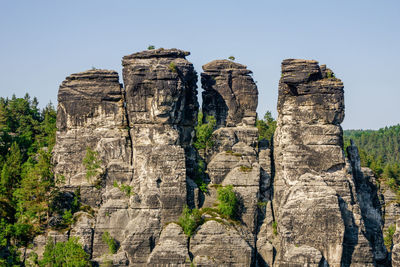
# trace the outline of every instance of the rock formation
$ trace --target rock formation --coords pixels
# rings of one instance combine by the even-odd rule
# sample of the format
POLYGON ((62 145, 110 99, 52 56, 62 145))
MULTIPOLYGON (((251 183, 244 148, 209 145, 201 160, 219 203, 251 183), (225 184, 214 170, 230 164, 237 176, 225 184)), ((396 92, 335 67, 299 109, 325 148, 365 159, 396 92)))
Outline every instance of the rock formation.
POLYGON ((204 73, 201 74, 202 86, 204 90, 203 95, 203 104, 202 109, 205 114, 214 116, 217 122, 217 127, 224 126, 234 126, 242 122, 244 118, 248 118, 249 125, 254 125, 258 100, 258 92, 255 83, 250 75, 252 72, 243 65, 227 60, 215 60, 203 66, 204 73))
MULTIPOLYGON (((276 266, 329 264, 329 266, 374 266, 385 261, 386 251, 381 242, 382 238, 376 240, 368 234, 370 227, 379 229, 379 222, 364 216, 363 209, 370 210, 370 200, 360 199, 364 196, 356 190, 360 187, 357 174, 353 176, 350 167, 346 167, 346 163, 343 151, 342 131, 340 124, 344 117, 343 83, 333 75, 332 71, 323 65, 320 67, 316 61, 298 60, 288 60, 282 61, 282 75, 279 86, 278 111, 278 124, 274 140, 274 156, 275 168, 273 206, 274 221, 277 229, 278 240, 273 245, 277 248, 276 266), (364 206, 363 201, 368 202, 364 206)), ((375 235, 380 236, 378 231, 375 235)))
MULTIPOLYGON (((199 108, 197 100, 197 75, 191 63, 186 60, 187 52, 175 49, 156 49, 133 54, 123 57, 123 87, 115 71, 93 70, 70 75, 60 86, 58 98, 57 137, 53 158, 60 194, 54 204, 60 212, 52 215, 50 225, 57 230, 63 211, 70 209, 77 198, 81 201, 80 211, 74 213, 74 223, 65 231, 50 230, 35 239, 35 250, 41 255, 47 238, 63 242, 71 236, 77 236, 94 263, 100 265, 110 263, 115 266, 249 266, 390 266, 390 255, 384 245, 382 229, 395 222, 398 210, 384 204, 390 197, 389 191, 381 195, 375 177, 370 170, 361 167, 357 148, 353 145, 347 148, 348 160, 343 150, 341 123, 344 117, 343 83, 329 69, 313 60, 283 60, 278 102, 278 126, 273 140, 259 140, 258 130, 255 126, 258 90, 249 70, 243 65, 227 60, 216 60, 204 65, 201 77, 203 92, 202 110, 205 123, 207 116, 215 116, 216 124, 209 146, 198 150, 194 148, 196 118, 199 108), (216 211, 218 187, 231 185, 239 201, 236 219, 224 217, 216 211), (199 209, 203 221, 189 238, 177 221, 186 206, 199 209), (103 236, 109 236, 117 242, 117 251, 111 255, 103 236), (204 162, 204 171, 201 175, 202 189, 198 179, 200 162, 204 162)), ((399 231, 394 235, 393 264, 399 264, 399 231)))
POLYGON ((158 241, 161 229, 167 223, 178 219, 186 203, 186 160, 185 151, 190 154, 190 144, 198 107, 196 85, 197 77, 192 64, 184 58, 190 53, 174 49, 168 50, 159 49, 130 55, 123 58, 123 72, 126 96, 126 108, 132 142, 133 157, 132 162, 135 171, 132 185, 135 193, 130 202, 130 207, 134 210, 142 212, 134 219, 129 221, 127 228, 128 235, 121 245, 129 255, 130 265, 147 264, 149 256, 153 259, 152 250, 158 241))

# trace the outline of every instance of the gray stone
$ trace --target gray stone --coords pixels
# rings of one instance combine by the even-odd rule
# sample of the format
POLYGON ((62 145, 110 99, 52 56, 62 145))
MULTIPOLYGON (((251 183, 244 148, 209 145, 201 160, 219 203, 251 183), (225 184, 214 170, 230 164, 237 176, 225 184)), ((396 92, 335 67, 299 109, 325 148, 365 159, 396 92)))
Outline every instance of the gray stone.
POLYGON ((237 125, 243 121, 244 124, 254 126, 258 101, 258 92, 257 87, 250 74, 252 73, 246 66, 227 60, 216 60, 202 66, 204 71, 201 75, 202 86, 205 91, 203 93, 203 104, 202 109, 205 114, 215 116, 218 127, 231 126, 237 125))

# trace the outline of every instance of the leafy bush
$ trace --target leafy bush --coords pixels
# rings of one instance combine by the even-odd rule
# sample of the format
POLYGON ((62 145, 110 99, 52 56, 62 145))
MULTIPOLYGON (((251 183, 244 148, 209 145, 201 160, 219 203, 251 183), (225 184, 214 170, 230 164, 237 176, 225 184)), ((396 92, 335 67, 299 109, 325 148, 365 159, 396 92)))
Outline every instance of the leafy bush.
POLYGON ((114 181, 113 186, 117 188, 122 192, 126 194, 127 197, 128 195, 128 197, 134 194, 132 188, 132 186, 121 184, 122 185, 118 185, 117 181, 114 181))
POLYGON ((218 188, 217 191, 217 198, 219 202, 218 207, 218 209, 219 213, 233 219, 237 216, 238 200, 236 194, 233 190, 233 186, 232 185, 228 185, 228 186, 218 188))
POLYGON ((392 246, 393 242, 393 237, 396 230, 396 226, 391 224, 385 232, 384 237, 384 243, 389 252, 390 251, 391 251, 392 246))
POLYGON ((63 224, 66 226, 68 226, 72 224, 73 222, 73 215, 71 211, 72 210, 66 210, 63 215, 62 217, 63 221, 63 224))
POLYGON ((89 259, 90 255, 84 251, 81 244, 79 242, 79 238, 71 237, 68 241, 64 242, 58 242, 54 244, 54 242, 50 240, 47 242, 43 256, 43 259, 39 263, 39 267, 61 267, 65 266, 70 267, 84 267, 91 266, 89 259))
POLYGON ((235 59, 235 57, 233 56, 229 56, 228 59, 232 61, 236 60, 235 59))
POLYGON ((277 226, 278 225, 276 221, 273 221, 272 224, 273 229, 273 233, 274 235, 278 235, 277 226))
POLYGON ((211 140, 212 134, 216 125, 216 121, 214 117, 212 116, 207 116, 206 119, 206 123, 203 123, 203 120, 204 116, 202 112, 200 112, 199 111, 197 120, 198 122, 195 128, 195 140, 193 144, 196 149, 199 150, 209 148, 213 146, 213 141, 211 140))
POLYGON ((153 45, 149 45, 147 49, 150 50, 154 50, 155 48, 155 46, 153 45))
POLYGON ((177 68, 175 63, 173 62, 171 62, 168 67, 172 72, 177 73, 177 68))
POLYGON ((109 251, 111 254, 115 254, 116 253, 118 249, 118 245, 114 238, 107 232, 107 231, 103 233, 102 238, 103 242, 107 244, 109 251))
POLYGON ((85 157, 83 158, 83 162, 82 162, 85 167, 86 171, 86 177, 89 182, 91 178, 96 176, 101 173, 100 172, 99 170, 101 166, 101 160, 99 159, 99 155, 97 151, 94 151, 88 147, 87 146, 85 157))
POLYGON ((333 72, 331 71, 327 71, 327 78, 335 78, 335 76, 333 72))
POLYGON ((178 224, 181 226, 185 234, 189 237, 191 237, 194 233, 197 228, 204 222, 199 210, 197 209, 190 209, 186 206, 183 211, 181 216, 180 216, 178 220, 178 224))
POLYGON ((199 188, 203 193, 207 193, 208 191, 208 189, 207 185, 204 180, 205 168, 205 164, 203 160, 201 159, 200 158, 197 162, 196 168, 195 171, 195 182, 199 188))

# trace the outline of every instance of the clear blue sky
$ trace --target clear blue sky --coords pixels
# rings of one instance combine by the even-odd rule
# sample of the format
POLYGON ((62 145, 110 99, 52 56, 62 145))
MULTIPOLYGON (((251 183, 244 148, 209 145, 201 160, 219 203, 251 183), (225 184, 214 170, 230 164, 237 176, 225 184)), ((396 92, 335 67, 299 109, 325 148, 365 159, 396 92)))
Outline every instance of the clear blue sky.
POLYGON ((194 65, 197 71, 201 73, 201 66, 212 60, 235 56, 237 62, 247 65, 252 70, 260 92, 258 112, 261 116, 269 109, 276 117, 277 86, 280 75, 280 62, 286 58, 301 58, 318 60, 322 64, 327 64, 345 84, 346 117, 343 125, 344 129, 355 128, 374 129, 400 123, 400 87, 398 79, 400 75, 400 1, 353 0, 339 1, 309 0, 277 1, 242 1, 226 0, 178 1, 171 0, 157 1, 90 0, 71 1, 30 1, 0 0, 0 97, 15 94, 21 98, 27 91, 31 96, 37 96, 42 107, 50 101, 56 103, 58 86, 69 74, 86 70, 92 67, 113 69, 121 73, 121 56, 146 49, 151 43, 157 47, 185 49, 192 53, 188 58, 194 65))

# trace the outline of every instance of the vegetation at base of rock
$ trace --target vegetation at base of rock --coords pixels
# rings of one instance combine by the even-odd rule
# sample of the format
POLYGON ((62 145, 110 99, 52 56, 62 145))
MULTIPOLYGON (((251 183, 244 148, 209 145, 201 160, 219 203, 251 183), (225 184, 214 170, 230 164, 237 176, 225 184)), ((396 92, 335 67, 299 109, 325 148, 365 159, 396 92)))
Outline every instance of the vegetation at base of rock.
POLYGON ((50 206, 54 193, 54 176, 51 163, 51 153, 55 143, 56 121, 56 111, 51 103, 41 110, 38 107, 38 102, 36 98, 31 99, 27 93, 22 99, 15 96, 9 98, 0 98, 0 229, 0 253, 2 257, 0 265, 5 264, 11 266, 20 264, 18 253, 18 248, 28 245, 35 235, 43 231, 51 215, 50 206))
POLYGON ((153 45, 149 45, 147 49, 150 50, 154 50, 155 48, 155 46, 153 45))
POLYGON ((277 226, 277 222, 275 221, 272 222, 273 233, 274 235, 278 235, 277 226))
POLYGON ((91 178, 95 177, 101 173, 100 169, 101 167, 101 160, 99 159, 99 155, 97 151, 92 150, 91 148, 87 147, 85 156, 82 161, 82 163, 84 166, 86 170, 86 179, 90 182, 91 178))
POLYGON ((177 73, 177 67, 175 63, 173 62, 171 62, 168 67, 169 69, 170 70, 175 73, 177 73))
POLYGON ((354 141, 355 145, 358 147, 362 167, 369 167, 379 179, 382 182, 386 183, 391 189, 397 193, 399 201, 400 203, 400 125, 382 128, 376 131, 370 130, 348 130, 344 131, 344 146, 346 147, 350 145, 350 139, 354 141))
POLYGON ((130 196, 134 194, 132 186, 128 185, 122 184, 119 185, 117 181, 114 181, 113 185, 114 187, 119 189, 121 192, 125 193, 125 195, 129 197, 130 196))
POLYGON ((256 127, 258 128, 259 134, 258 140, 262 140, 264 139, 270 141, 275 131, 277 126, 277 122, 276 121, 272 116, 270 111, 267 111, 264 116, 263 119, 256 119, 256 127))
POLYGON ((204 149, 210 148, 213 146, 212 135, 213 132, 216 126, 216 121, 214 117, 212 116, 207 116, 204 122, 204 114, 200 111, 198 114, 197 120, 197 124, 195 127, 195 136, 193 145, 198 151, 204 149))
POLYGON ((114 239, 107 231, 102 234, 102 241, 106 244, 107 244, 109 251, 110 254, 114 254, 116 253, 118 249, 118 245, 115 239, 114 239))
POLYGON ((384 243, 389 252, 391 250, 393 243, 393 237, 395 233, 396 229, 396 226, 394 225, 390 225, 387 229, 384 234, 384 243))
POLYGON ((55 267, 68 266, 81 267, 92 266, 89 260, 90 256, 89 254, 85 252, 80 243, 78 238, 71 237, 68 241, 64 242, 60 242, 54 243, 51 239, 47 242, 43 256, 43 259, 36 263, 41 267, 55 267))
POLYGON ((237 216, 238 203, 238 199, 235 192, 234 193, 232 184, 227 186, 218 188, 217 191, 217 200, 219 201, 218 205, 218 209, 219 213, 220 213, 227 216, 232 219, 235 219, 237 216))
POLYGON ((191 209, 186 206, 185 207, 180 218, 179 216, 178 223, 182 228, 185 234, 189 237, 191 237, 199 226, 203 223, 203 219, 199 210, 197 209, 191 209))

